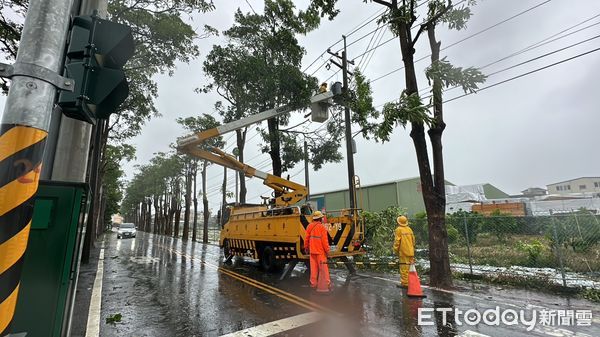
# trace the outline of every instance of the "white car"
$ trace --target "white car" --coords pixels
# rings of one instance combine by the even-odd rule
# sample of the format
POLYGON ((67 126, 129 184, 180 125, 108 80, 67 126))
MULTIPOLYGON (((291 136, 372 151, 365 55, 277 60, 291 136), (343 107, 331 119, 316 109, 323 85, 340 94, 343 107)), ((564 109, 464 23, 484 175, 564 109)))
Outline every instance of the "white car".
POLYGON ((136 236, 136 229, 134 224, 132 223, 123 223, 121 224, 120 224, 118 229, 117 236, 118 239, 125 238, 135 238, 136 236))

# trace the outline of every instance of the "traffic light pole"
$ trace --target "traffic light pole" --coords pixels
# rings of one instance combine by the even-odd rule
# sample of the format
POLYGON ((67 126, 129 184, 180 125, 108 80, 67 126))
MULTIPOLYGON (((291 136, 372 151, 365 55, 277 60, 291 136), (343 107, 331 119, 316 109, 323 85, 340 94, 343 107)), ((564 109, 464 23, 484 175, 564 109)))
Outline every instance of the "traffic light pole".
MULTIPOLYGON (((62 116, 56 148, 51 150, 55 151, 51 179, 59 181, 82 182, 86 182, 86 175, 88 171, 88 157, 90 154, 90 147, 92 135, 92 125, 82 121, 62 116)), ((107 16, 107 0, 81 0, 79 15, 91 15, 96 9, 99 17, 104 18, 107 16)))
MULTIPOLYGON (((21 69, 13 76, 0 127, 0 285, 0 336, 8 335, 10 323, 13 319, 19 287, 24 254, 26 249, 33 212, 33 197, 37 190, 44 151, 55 97, 58 85, 51 78, 60 79, 62 58, 69 24, 69 16, 72 0, 30 0, 14 69, 21 69)), ((63 79, 63 84, 69 83, 63 79)))

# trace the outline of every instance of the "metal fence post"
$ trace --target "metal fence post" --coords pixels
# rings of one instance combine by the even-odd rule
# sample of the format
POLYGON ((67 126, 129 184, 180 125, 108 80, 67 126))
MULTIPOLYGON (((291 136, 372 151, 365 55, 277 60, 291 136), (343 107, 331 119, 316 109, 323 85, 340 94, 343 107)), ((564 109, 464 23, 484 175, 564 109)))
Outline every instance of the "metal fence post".
POLYGON ((469 261, 470 274, 473 275, 472 260, 471 252, 470 247, 470 241, 468 232, 467 219, 466 214, 463 214, 463 221, 464 225, 465 235, 467 246, 468 259, 469 261))
POLYGON ((563 286, 566 287, 566 281, 564 267, 562 259, 562 254, 561 254, 558 242, 557 226, 554 217, 554 216, 551 211, 551 219, 553 226, 554 246, 555 250, 558 260, 562 278, 563 286))

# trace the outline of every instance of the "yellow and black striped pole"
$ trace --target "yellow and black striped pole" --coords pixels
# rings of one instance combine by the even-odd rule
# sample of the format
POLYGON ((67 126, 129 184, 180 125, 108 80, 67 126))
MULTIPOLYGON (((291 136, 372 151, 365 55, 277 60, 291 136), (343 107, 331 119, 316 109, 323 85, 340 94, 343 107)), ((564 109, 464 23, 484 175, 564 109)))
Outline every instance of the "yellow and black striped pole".
MULTIPOLYGON (((0 123, 0 336, 21 332, 10 331, 10 325, 14 318, 20 285, 21 273, 32 220, 34 196, 37 191, 45 146, 57 88, 71 82, 59 76, 64 53, 65 41, 69 25, 69 14, 73 0, 30 0, 27 15, 24 23, 15 64, 11 67, 4 65, 0 68, 0 73, 12 79, 0 123)), ((36 318, 31 316, 30 321, 35 322, 36 318)))
POLYGON ((31 127, 2 124, 0 128, 0 314, 0 331, 5 331, 13 317, 19 288, 21 272, 30 229, 33 211, 33 197, 37 190, 43 153, 47 135, 45 131, 31 127))

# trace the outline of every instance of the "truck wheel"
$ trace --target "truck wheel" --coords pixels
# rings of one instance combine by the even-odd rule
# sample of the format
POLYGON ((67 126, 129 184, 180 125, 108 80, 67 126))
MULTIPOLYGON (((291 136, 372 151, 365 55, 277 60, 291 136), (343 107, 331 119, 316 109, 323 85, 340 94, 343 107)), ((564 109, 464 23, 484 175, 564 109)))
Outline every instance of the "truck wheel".
POLYGON ((266 271, 270 272, 274 270, 275 268, 275 260, 276 262, 275 255, 273 250, 270 246, 266 246, 263 250, 260 259, 260 264, 262 268, 266 271))
POLYGON ((226 259, 231 255, 231 251, 229 242, 226 238, 223 243, 223 254, 226 259))

